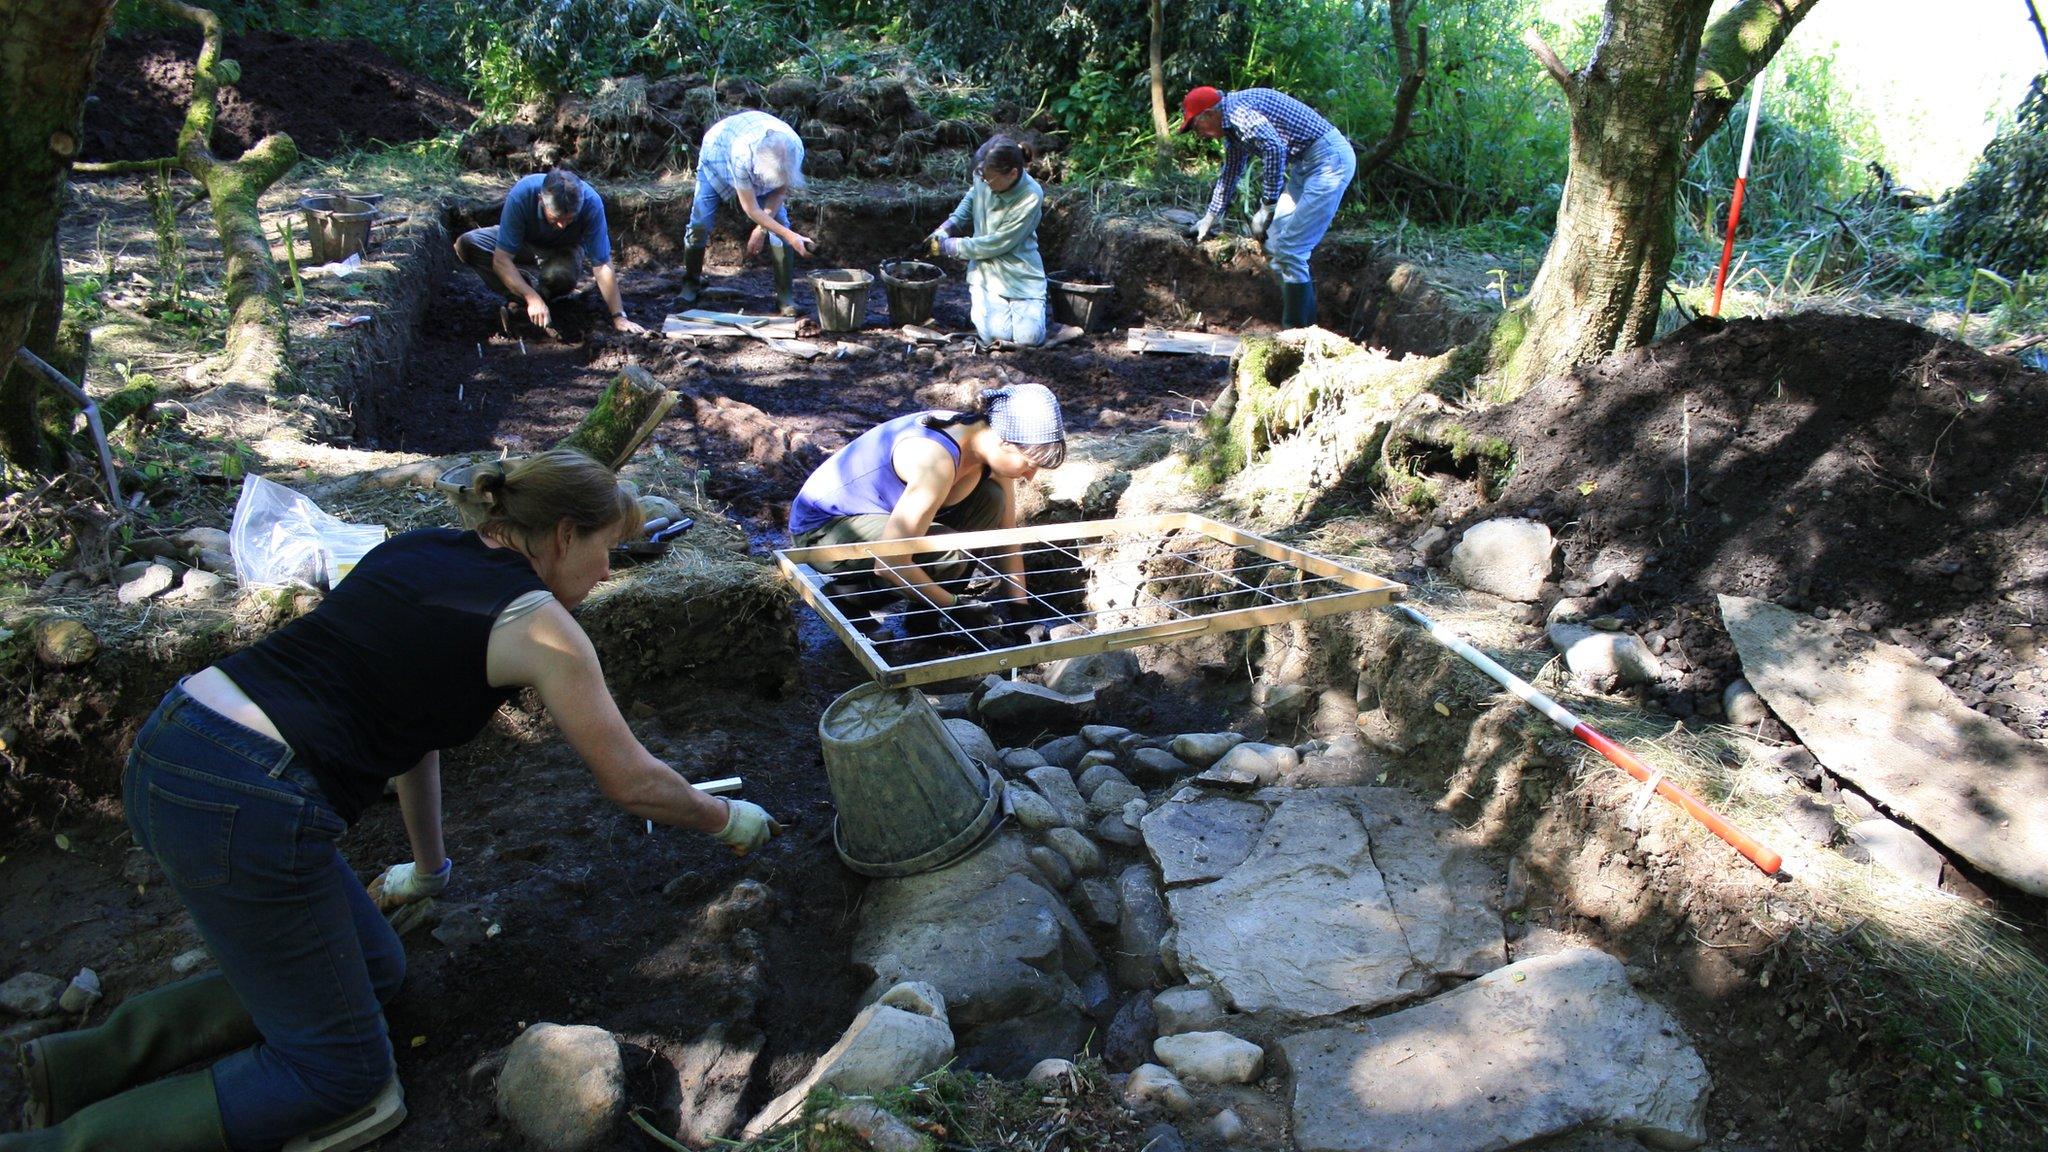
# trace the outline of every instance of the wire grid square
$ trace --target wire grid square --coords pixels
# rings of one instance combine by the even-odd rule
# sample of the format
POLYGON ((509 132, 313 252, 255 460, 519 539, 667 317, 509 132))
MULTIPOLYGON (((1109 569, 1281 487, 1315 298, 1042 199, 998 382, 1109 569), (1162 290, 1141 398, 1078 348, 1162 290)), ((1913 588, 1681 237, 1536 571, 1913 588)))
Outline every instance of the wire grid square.
POLYGON ((913 539, 781 550, 775 554, 785 575, 877 681, 894 686, 921 684, 1078 656, 1375 607, 1399 599, 1404 586, 1195 514, 1184 514, 929 536, 913 539), (978 621, 880 580, 823 574, 814 564, 887 562, 893 558, 964 552, 967 573, 947 581, 949 589, 982 590, 992 599, 1003 596, 1000 559, 1012 550, 1023 555, 1029 595, 1008 625, 978 621), (892 602, 896 610, 885 624, 878 619, 880 608, 892 602), (1049 585, 1084 591, 1046 591, 1049 585))

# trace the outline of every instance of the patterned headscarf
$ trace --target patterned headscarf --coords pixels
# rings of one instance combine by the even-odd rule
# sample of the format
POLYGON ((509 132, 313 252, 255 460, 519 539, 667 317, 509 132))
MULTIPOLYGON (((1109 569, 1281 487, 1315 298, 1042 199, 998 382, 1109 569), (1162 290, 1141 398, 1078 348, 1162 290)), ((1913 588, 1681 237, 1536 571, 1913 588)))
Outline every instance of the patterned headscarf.
POLYGON ((1022 446, 1056 443, 1065 441, 1062 413, 1059 402, 1050 389, 1041 384, 1026 382, 983 391, 981 398, 987 408, 991 427, 1007 442, 1022 446))

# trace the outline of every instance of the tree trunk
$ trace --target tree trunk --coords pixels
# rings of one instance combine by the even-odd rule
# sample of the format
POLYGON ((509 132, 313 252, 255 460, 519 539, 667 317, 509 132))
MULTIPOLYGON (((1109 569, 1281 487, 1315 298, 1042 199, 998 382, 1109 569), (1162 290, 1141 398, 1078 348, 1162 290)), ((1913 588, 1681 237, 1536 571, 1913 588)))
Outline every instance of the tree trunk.
POLYGON ((61 266, 56 264, 55 236, 65 175, 79 147, 83 106, 90 78, 111 18, 113 0, 74 0, 65 4, 37 0, 0 0, 0 105, 11 110, 0 132, 0 202, 8 205, 9 225, 0 231, 0 456, 19 466, 40 470, 51 463, 38 418, 42 388, 35 376, 11 369, 18 346, 53 343, 62 308, 61 266))
POLYGON ((1697 152, 1724 121, 1749 84, 1762 71, 1800 21, 1808 14, 1816 0, 1741 0, 1711 24, 1702 42, 1694 86, 1694 102, 1687 129, 1686 152, 1688 158, 1697 152))
POLYGON ((221 382, 266 391, 292 391, 296 381, 288 349, 288 321, 279 274, 256 205, 261 195, 296 163, 299 154, 288 134, 269 134, 234 162, 219 161, 209 144, 217 117, 219 87, 239 79, 239 66, 222 58, 223 27, 214 12, 179 0, 152 0, 157 8, 199 25, 204 36, 193 74, 191 97, 177 143, 177 163, 203 184, 207 193, 226 262, 224 293, 229 315, 222 366, 215 375, 221 382))
POLYGON ((1589 64, 1572 74, 1539 41, 1531 43, 1565 93, 1570 107, 1570 164, 1553 239, 1527 299, 1503 321, 1495 343, 1493 367, 1505 392, 1516 394, 1548 375, 1647 342, 1653 335, 1675 248, 1674 219, 1678 181, 1685 163, 1684 135, 1692 105, 1692 78, 1711 0, 1608 0, 1604 26, 1589 64))
POLYGON ((1162 159, 1172 154, 1172 139, 1163 69, 1163 0, 1150 0, 1149 64, 1151 109, 1158 150, 1162 159))
POLYGON ((615 470, 623 466, 678 401, 678 395, 660 384, 644 368, 629 364, 616 376, 578 427, 555 447, 579 450, 615 470))

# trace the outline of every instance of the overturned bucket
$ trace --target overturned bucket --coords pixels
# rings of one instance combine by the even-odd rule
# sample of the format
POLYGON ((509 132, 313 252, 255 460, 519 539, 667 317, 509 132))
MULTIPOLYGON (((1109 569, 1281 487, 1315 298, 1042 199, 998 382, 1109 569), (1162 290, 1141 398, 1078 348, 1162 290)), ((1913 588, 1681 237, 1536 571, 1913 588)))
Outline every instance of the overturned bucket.
POLYGON ((845 332, 858 330, 865 322, 868 291, 874 280, 874 275, 854 268, 814 272, 811 276, 820 326, 827 332, 845 332))
POLYGON ((311 248, 311 262, 316 265, 345 260, 348 256, 366 253, 372 224, 379 214, 377 203, 381 196, 374 199, 336 193, 318 193, 301 198, 298 204, 304 218, 306 234, 311 248))
POLYGON ((927 324, 932 318, 936 295, 944 279, 944 271, 935 265, 919 261, 901 260, 882 263, 880 273, 887 297, 891 325, 927 324))
POLYGON ((864 875, 880 877, 906 876, 943 868, 971 852, 995 825, 1002 809, 1003 784, 992 768, 971 761, 921 690, 867 683, 842 695, 820 716, 819 729, 828 783, 838 812, 833 828, 836 851, 848 868, 864 875))

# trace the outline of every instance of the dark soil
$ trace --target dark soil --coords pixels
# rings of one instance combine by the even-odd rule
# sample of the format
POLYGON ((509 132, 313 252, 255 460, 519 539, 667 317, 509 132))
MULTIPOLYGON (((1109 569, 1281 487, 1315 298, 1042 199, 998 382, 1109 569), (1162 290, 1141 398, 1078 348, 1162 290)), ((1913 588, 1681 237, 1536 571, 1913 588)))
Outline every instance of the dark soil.
MULTIPOLYGON (((916 409, 965 403, 975 382, 1011 372, 1047 384, 1060 396, 1069 432, 1142 427, 1188 418, 1191 398, 1206 403, 1228 374, 1225 359, 1129 353, 1117 336, 1098 332, 1061 347, 983 354, 963 345, 914 352, 888 324, 886 297, 878 280, 870 294, 865 330, 850 334, 807 333, 826 347, 844 341, 872 352, 856 358, 803 361, 736 337, 693 348, 687 343, 611 332, 595 289, 588 286, 556 308, 554 336, 520 323, 510 337, 498 325, 496 299, 472 271, 458 266, 437 283, 404 386, 357 401, 367 446, 433 453, 507 447, 516 451, 549 445, 575 426, 620 365, 636 361, 686 398, 655 435, 663 449, 691 454, 707 473, 704 489, 757 527, 756 537, 778 533, 801 480, 825 455, 876 423, 916 409)), ((720 295, 700 301, 702 307, 762 314, 772 310, 772 282, 765 268, 709 268, 720 295)), ((620 275, 629 315, 653 329, 675 304, 673 275, 628 271, 620 275)), ((933 323, 943 330, 971 333, 966 289, 955 277, 939 292, 933 323)), ((812 289, 799 278, 797 302, 809 315, 812 289)))
POLYGON ((1665 643, 1663 659, 1684 677, 1654 690, 1674 714, 1718 713, 1720 688, 1741 674, 1714 600, 1717 592, 1757 597, 1847 623, 1923 653, 1956 660, 1944 678, 1966 701, 2033 738, 2048 736, 2048 709, 2023 628, 2048 610, 2048 376, 1899 321, 1810 313, 1776 320, 1696 323, 1665 341, 1544 383, 1517 403, 1471 417, 1475 431, 1508 439, 1518 452, 1514 474, 1499 500, 1464 511, 1461 522, 1512 512, 1548 521, 1563 545, 1568 580, 1599 584, 1605 572, 1623 573, 1596 594, 1596 608, 1665 643))
MULTIPOLYGON (((476 109, 438 86, 402 68, 378 50, 364 42, 297 40, 265 32, 227 38, 223 54, 241 65, 241 79, 221 92, 213 146, 220 157, 232 160, 269 133, 288 133, 303 156, 326 157, 369 142, 400 143, 433 137, 446 129, 467 127, 476 117, 476 109)), ((171 155, 185 114, 200 36, 194 32, 110 38, 99 61, 85 111, 82 158, 89 161, 142 160, 171 155)))

